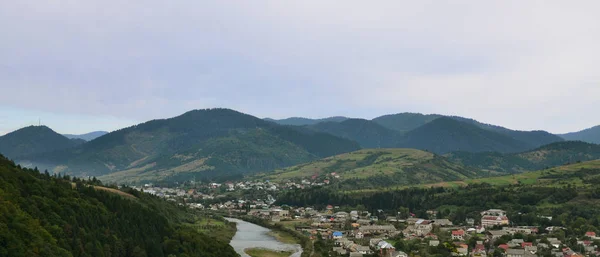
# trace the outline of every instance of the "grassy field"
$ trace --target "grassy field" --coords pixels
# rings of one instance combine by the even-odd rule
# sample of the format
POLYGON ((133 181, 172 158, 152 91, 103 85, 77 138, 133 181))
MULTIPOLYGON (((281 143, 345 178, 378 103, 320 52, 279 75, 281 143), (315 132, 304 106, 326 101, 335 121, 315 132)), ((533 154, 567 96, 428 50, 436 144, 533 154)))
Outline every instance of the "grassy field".
POLYGON ((293 253, 291 252, 283 252, 260 248, 249 248, 244 250, 244 252, 252 257, 288 257, 293 253))
POLYGON ((511 185, 513 184, 549 186, 561 186, 567 184, 571 184, 579 186, 585 186, 581 176, 573 176, 583 169, 600 169, 600 160, 595 160, 593 161, 584 162, 542 170, 510 175, 472 179, 434 183, 406 186, 393 187, 374 189, 351 190, 352 193, 365 193, 407 188, 412 187, 421 187, 425 188, 430 187, 463 187, 472 184, 486 183, 497 186, 511 185))
POLYGON ((294 244, 298 244, 300 243, 296 238, 289 234, 285 232, 281 231, 275 231, 273 230, 268 233, 268 234, 272 236, 277 240, 283 243, 294 244))
POLYGON ((314 175, 323 179, 327 177, 331 180, 352 181, 368 181, 368 183, 355 183, 358 188, 377 188, 393 184, 404 185, 412 185, 420 183, 430 183, 465 179, 484 176, 484 174, 479 174, 477 170, 465 167, 460 164, 449 162, 446 158, 424 151, 413 149, 367 149, 339 155, 291 167, 257 175, 256 179, 264 179, 279 182, 289 180, 311 179, 314 175))
POLYGON ((196 230, 200 232, 214 237, 222 241, 228 242, 232 239, 236 232, 236 227, 231 225, 227 224, 223 221, 206 217, 196 217, 195 223, 187 225, 192 227, 196 230))

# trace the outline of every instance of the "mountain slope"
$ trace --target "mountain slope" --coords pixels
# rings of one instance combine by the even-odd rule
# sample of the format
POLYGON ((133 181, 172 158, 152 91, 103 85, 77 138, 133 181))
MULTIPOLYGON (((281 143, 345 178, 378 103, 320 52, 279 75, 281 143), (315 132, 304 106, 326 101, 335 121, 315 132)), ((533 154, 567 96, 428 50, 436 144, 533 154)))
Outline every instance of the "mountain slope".
POLYGON ((407 185, 419 183, 429 183, 478 177, 482 175, 477 170, 468 168, 461 165, 450 162, 445 157, 414 149, 364 149, 359 151, 343 154, 283 169, 261 175, 263 178, 277 181, 310 179, 314 176, 323 178, 328 177, 333 181, 340 180, 344 186, 355 188, 371 188, 395 185, 407 185), (340 178, 334 179, 333 171, 340 178))
POLYGON ((495 152, 470 153, 468 152, 454 152, 447 155, 450 160, 481 169, 498 172, 515 173, 538 170, 570 163, 600 159, 600 145, 591 144, 579 141, 567 141, 554 143, 529 151, 519 153, 503 154, 495 152))
POLYGON ((403 140, 400 144, 401 147, 413 148, 427 150, 437 153, 446 153, 456 151, 481 152, 487 151, 510 152, 514 152, 523 151, 531 147, 527 144, 502 134, 482 129, 477 126, 465 122, 461 122, 451 118, 441 117, 414 130, 407 132, 403 140))
POLYGON ((62 135, 70 139, 81 139, 87 141, 89 141, 109 133, 105 131, 96 131, 88 133, 79 135, 69 134, 64 134, 62 135))
POLYGON ((560 135, 562 137, 567 140, 577 140, 587 142, 589 143, 600 144, 600 125, 594 127, 583 130, 578 132, 574 132, 560 135))
MULTIPOLYGON (((140 181, 149 180, 183 180, 195 178, 221 177, 249 172, 279 168, 358 149, 357 143, 330 135, 297 128, 282 126, 228 109, 208 109, 191 111, 177 117, 161 120, 154 120, 107 134, 75 149, 19 158, 19 162, 28 166, 48 167, 54 171, 83 175, 99 176, 117 172, 140 181)), ((123 182, 120 176, 111 182, 123 182)))
POLYGON ((456 116, 447 116, 436 114, 430 114, 426 115, 418 113, 400 113, 398 114, 386 115, 373 119, 373 121, 389 129, 395 130, 404 133, 408 132, 442 117, 451 118, 463 122, 471 124, 486 130, 502 134, 529 145, 529 148, 534 148, 555 142, 563 141, 563 138, 545 131, 520 131, 508 129, 500 126, 482 123, 473 119, 456 116))
POLYGON ((45 126, 30 126, 15 131, 0 137, 0 153, 10 158, 18 158, 26 155, 37 154, 64 149, 71 148, 82 143, 80 140, 71 140, 55 132, 51 129, 45 126))
POLYGON ((0 156, 0 242, 0 256, 55 256, 60 257, 83 256, 110 256, 115 257, 138 256, 158 257, 167 256, 238 256, 228 243, 208 235, 200 233, 188 225, 198 218, 194 214, 157 198, 131 190, 135 197, 126 198, 114 193, 98 190, 79 181, 73 183, 68 179, 59 178, 40 173, 36 170, 17 169, 16 165, 0 156))
POLYGON ((350 119, 340 122, 323 122, 307 127, 313 130, 330 134, 355 141, 365 148, 392 148, 396 146, 401 137, 400 133, 386 128, 372 121, 361 119, 350 119))
POLYGON ((277 119, 265 118, 264 120, 270 121, 282 125, 288 125, 297 126, 312 125, 323 122, 341 122, 345 120, 350 119, 349 118, 341 116, 336 116, 332 117, 319 119, 314 119, 299 117, 292 117, 283 119, 275 120, 277 119))

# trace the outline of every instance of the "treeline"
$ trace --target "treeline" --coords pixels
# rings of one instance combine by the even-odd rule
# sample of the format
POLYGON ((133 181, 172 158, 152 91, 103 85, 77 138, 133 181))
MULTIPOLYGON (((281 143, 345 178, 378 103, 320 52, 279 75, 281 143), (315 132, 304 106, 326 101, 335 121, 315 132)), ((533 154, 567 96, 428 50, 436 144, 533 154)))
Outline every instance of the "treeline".
POLYGON ((290 191, 284 192, 277 196, 277 204, 285 204, 293 206, 314 206, 319 209, 331 204, 347 210, 354 209, 368 210, 372 213, 381 213, 377 210, 383 210, 385 215, 399 215, 406 218, 412 213, 419 217, 428 218, 427 210, 437 210, 437 218, 447 218, 458 224, 464 223, 467 218, 479 219, 481 210, 496 208, 507 210, 513 225, 556 226, 561 226, 569 228, 569 233, 581 234, 587 231, 597 231, 600 226, 600 212, 597 208, 600 198, 600 187, 584 188, 571 185, 542 187, 538 186, 511 185, 502 187, 492 186, 488 184, 477 184, 459 188, 412 188, 399 190, 363 193, 358 192, 346 193, 333 186, 290 191), (552 221, 541 216, 553 216, 552 221))
POLYGON ((228 244, 196 231, 184 223, 193 219, 192 214, 183 209, 159 199, 133 190, 129 191, 137 198, 127 199, 120 195, 99 190, 80 180, 73 184, 71 180, 30 169, 22 169, 0 155, 0 256, 15 256, 104 257, 154 257, 230 256, 238 256, 228 244))

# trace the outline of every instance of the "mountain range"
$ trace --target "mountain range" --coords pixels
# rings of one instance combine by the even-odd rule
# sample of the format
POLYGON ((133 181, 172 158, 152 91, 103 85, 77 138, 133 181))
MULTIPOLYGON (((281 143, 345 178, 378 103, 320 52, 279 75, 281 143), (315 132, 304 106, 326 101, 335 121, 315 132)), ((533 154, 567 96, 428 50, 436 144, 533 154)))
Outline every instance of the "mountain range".
POLYGON ((0 152, 26 167, 36 167, 56 173, 65 173, 80 176, 99 176, 103 181, 116 182, 177 181, 192 179, 225 179, 307 163, 361 149, 398 148, 418 149, 440 157, 435 159, 463 166, 467 169, 474 168, 493 173, 513 173, 576 161, 582 161, 597 158, 596 145, 566 142, 565 139, 594 139, 596 128, 566 135, 556 135, 543 131, 517 131, 494 125, 486 124, 465 117, 403 113, 382 116, 372 120, 338 117, 315 120, 303 118, 292 118, 283 120, 261 119, 229 109, 206 109, 191 111, 179 116, 167 119, 154 120, 108 133, 96 132, 70 139, 43 126, 24 128, 0 137, 0 152), (536 161, 540 154, 547 157, 541 161, 536 161))
POLYGON ((106 134, 108 134, 108 132, 104 131, 96 131, 88 133, 78 135, 70 134, 64 134, 62 135, 70 139, 81 139, 86 141, 90 141, 95 139, 106 134))

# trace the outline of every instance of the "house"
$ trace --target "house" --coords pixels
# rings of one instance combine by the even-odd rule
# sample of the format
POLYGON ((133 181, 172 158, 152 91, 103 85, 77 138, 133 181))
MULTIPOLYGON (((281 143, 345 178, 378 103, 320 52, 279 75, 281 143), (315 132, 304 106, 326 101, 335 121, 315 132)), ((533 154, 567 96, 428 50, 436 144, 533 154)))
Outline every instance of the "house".
POLYGON ((422 236, 427 234, 431 232, 433 228, 432 226, 433 222, 430 220, 420 220, 415 223, 415 232, 418 236, 422 236))
POLYGON ((343 235, 343 233, 339 231, 335 231, 334 233, 333 231, 332 238, 335 239, 342 239, 343 235))
POLYGON ((392 225, 371 225, 369 226, 363 226, 358 229, 358 230, 364 234, 391 234, 396 232, 396 228, 392 225))
POLYGON ((491 240, 495 240, 495 239, 499 238, 504 235, 507 235, 512 234, 508 231, 504 230, 490 230, 492 231, 487 231, 488 236, 491 240))
POLYGON ((430 240, 429 242, 429 246, 437 247, 440 243, 440 241, 438 240, 430 240))
POLYGON ((532 242, 523 242, 522 244, 521 242, 521 247, 525 249, 527 248, 525 247, 529 247, 533 246, 533 243, 532 242))
POLYGON ((485 246, 484 246, 482 241, 477 241, 475 246, 471 254, 471 256, 484 257, 486 257, 487 256, 485 246))
POLYGON ((453 230, 452 233, 452 240, 462 240, 460 241, 464 240, 465 231, 461 229, 462 230, 453 230))
POLYGON ((525 257, 525 250, 523 249, 507 249, 506 253, 506 257, 525 257))
POLYGON ((389 256, 394 257, 408 257, 408 254, 402 251, 394 251, 390 253, 389 256))
POLYGON ((359 231, 359 232, 356 233, 355 236, 356 239, 360 239, 364 238, 364 234, 363 233, 359 231))
POLYGON ((459 256, 467 256, 468 254, 468 245, 464 244, 460 243, 462 244, 458 244, 456 249, 459 256))
POLYGON ((510 248, 508 244, 502 244, 498 245, 498 248, 503 249, 504 253, 505 252, 510 248))
POLYGON ((585 235, 587 237, 594 238, 596 237, 596 233, 594 232, 589 231, 591 232, 586 232, 585 235))
POLYGON ((344 255, 348 252, 342 247, 333 247, 333 251, 338 253, 340 255, 344 255))
POLYGON ((356 247, 356 249, 359 253, 364 254, 372 254, 373 252, 370 248, 369 246, 364 246, 360 245, 356 247))
POLYGON ((492 209, 485 211, 481 212, 481 224, 483 227, 500 226, 508 225, 509 224, 509 220, 507 216, 505 211, 498 209, 492 209))
POLYGON ((363 254, 359 252, 351 252, 349 255, 349 257, 363 257, 363 254))
POLYGON ((506 244, 510 245, 508 246, 512 248, 520 246, 520 245, 525 242, 524 241, 523 239, 513 239, 506 244))
POLYGON ((453 224, 450 220, 446 219, 436 219, 432 220, 434 225, 439 226, 445 227, 449 226, 453 226, 453 224))

